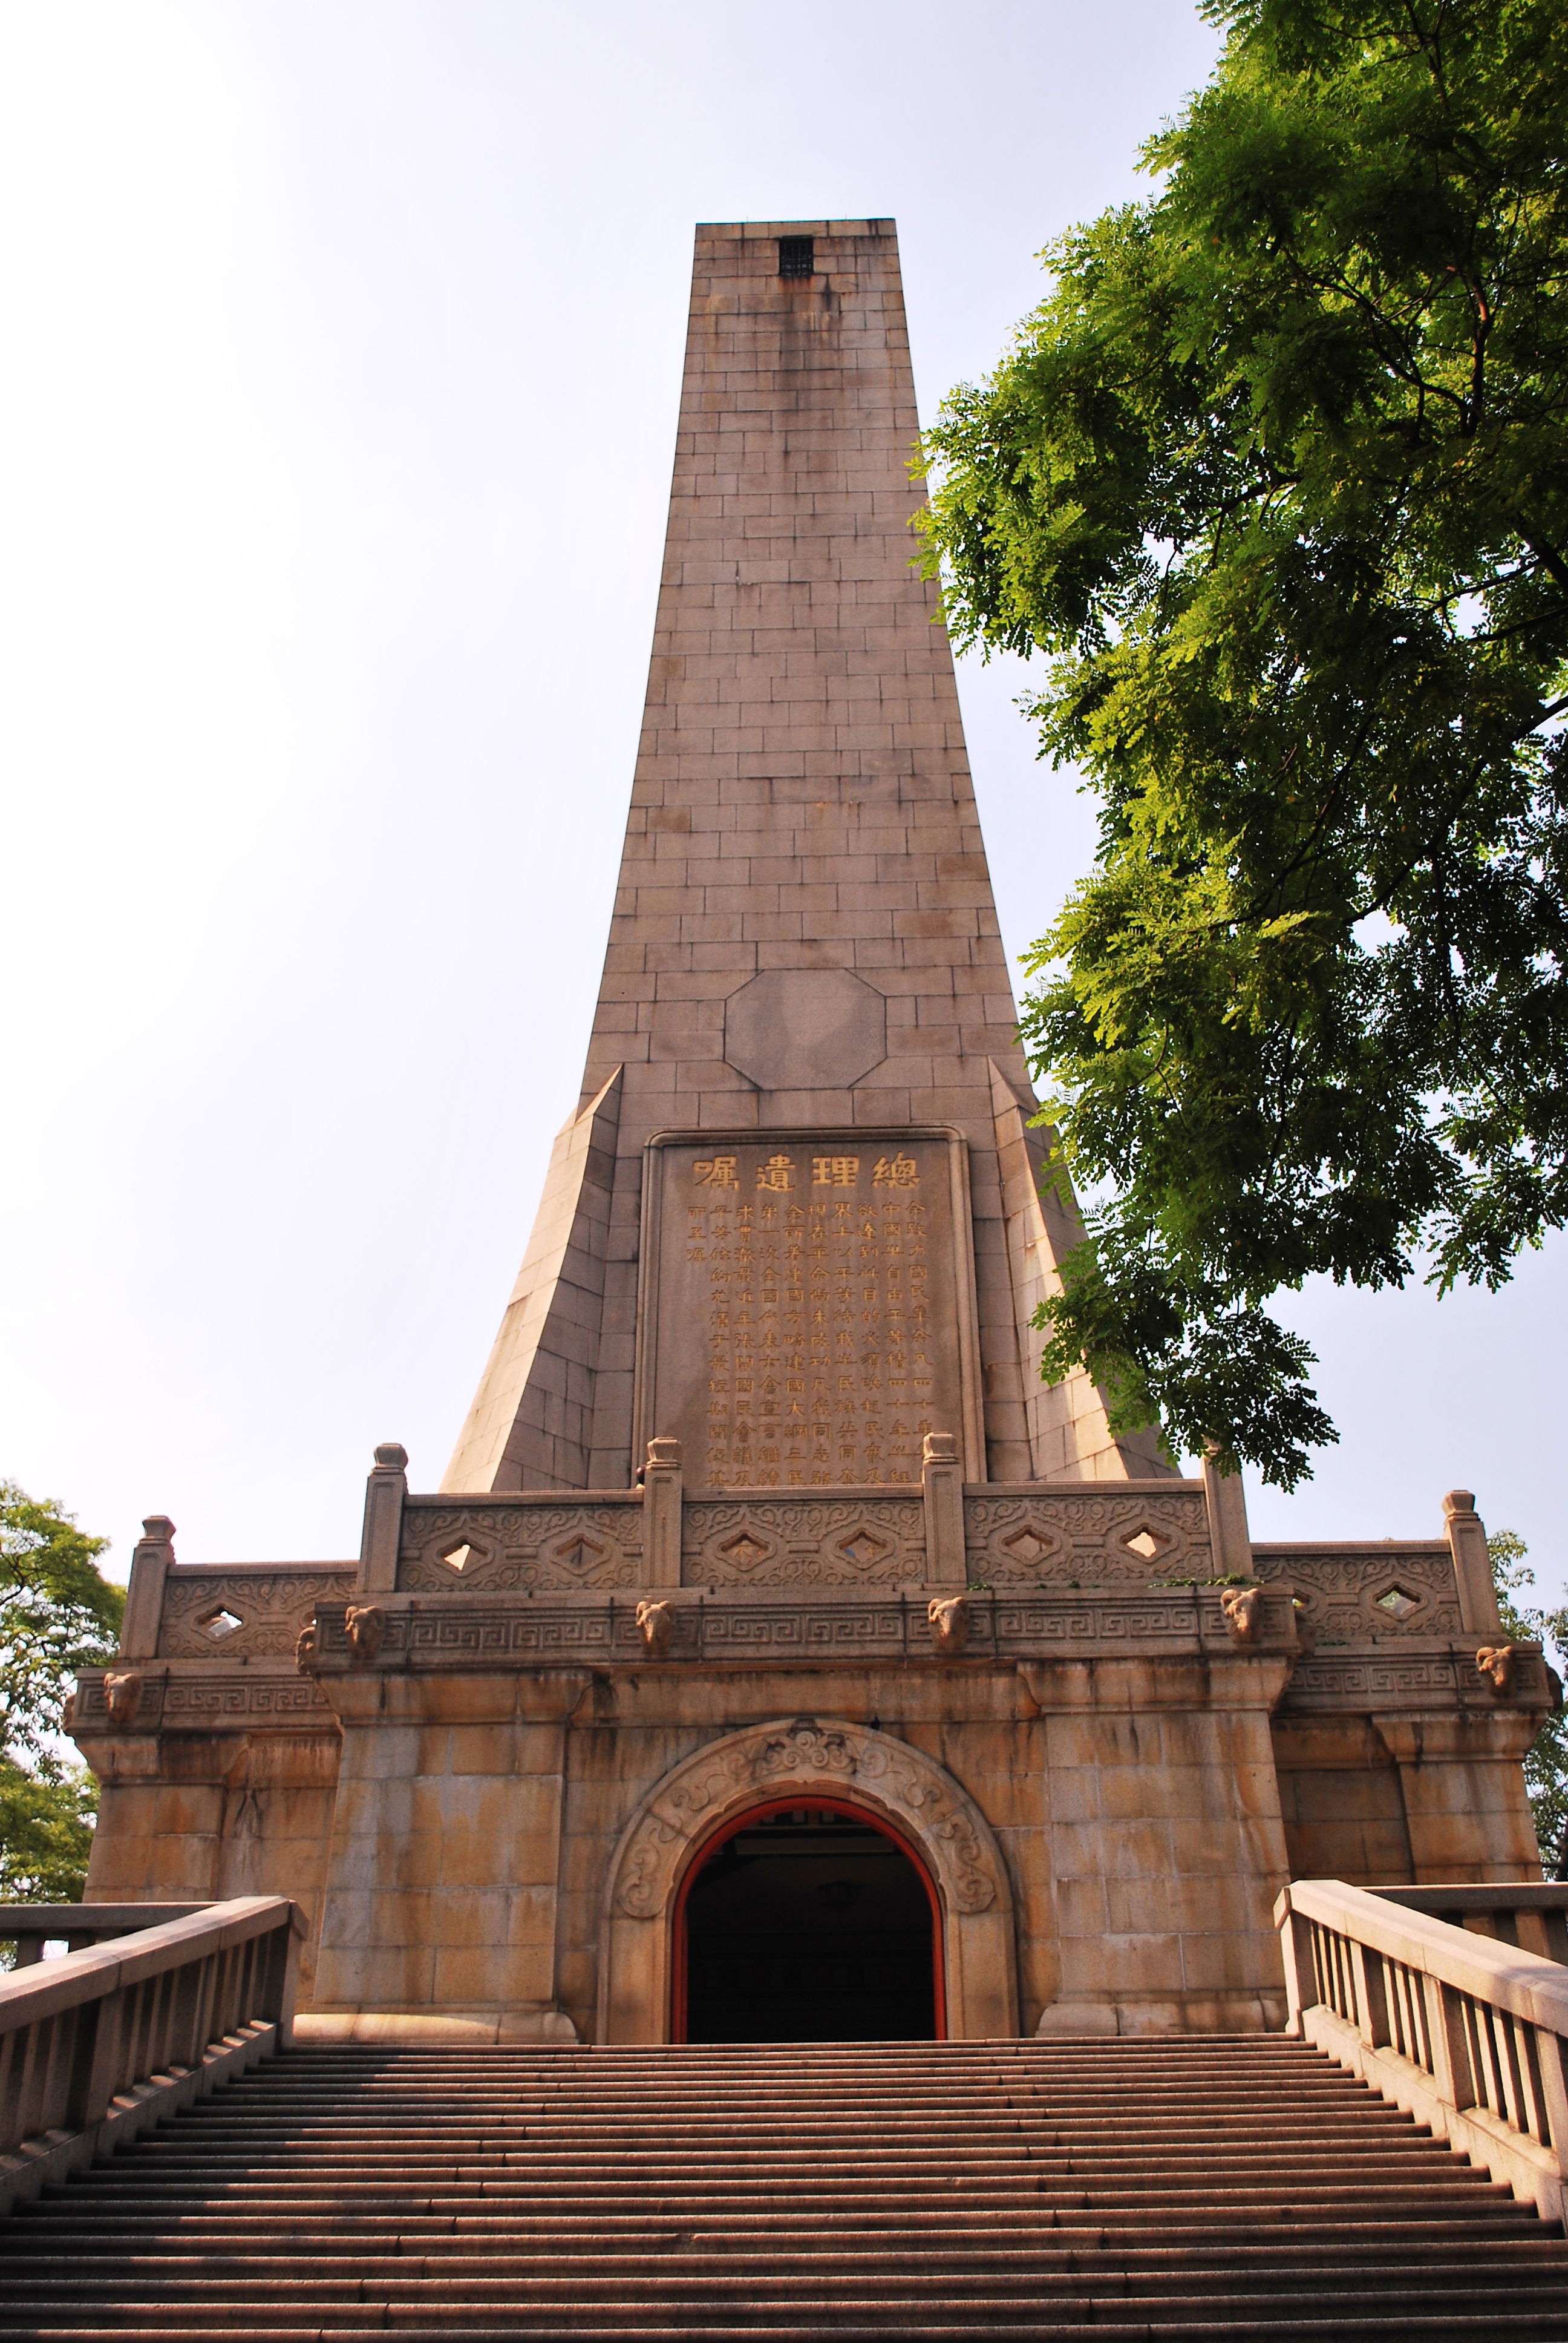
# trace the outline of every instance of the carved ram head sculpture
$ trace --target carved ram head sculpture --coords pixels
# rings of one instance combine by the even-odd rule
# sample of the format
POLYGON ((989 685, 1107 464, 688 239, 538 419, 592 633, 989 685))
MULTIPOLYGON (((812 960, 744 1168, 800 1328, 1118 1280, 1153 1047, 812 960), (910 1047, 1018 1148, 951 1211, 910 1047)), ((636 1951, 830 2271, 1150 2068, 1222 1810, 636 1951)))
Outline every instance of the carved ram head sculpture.
POLYGON ((1221 1594, 1221 1608, 1232 1640, 1243 1645, 1256 1642, 1261 1621, 1262 1588, 1256 1586, 1242 1588, 1227 1586, 1221 1594))
POLYGON ((662 1658, 671 1646, 676 1623, 675 1606, 669 1602, 661 1600, 641 1600, 637 1605, 634 1617, 647 1653, 652 1658, 662 1658))
POLYGON ((970 1624, 970 1606, 963 1595, 932 1598, 928 1604, 928 1614, 933 1644, 939 1655, 945 1657, 958 1656, 963 1651, 968 1642, 970 1624))

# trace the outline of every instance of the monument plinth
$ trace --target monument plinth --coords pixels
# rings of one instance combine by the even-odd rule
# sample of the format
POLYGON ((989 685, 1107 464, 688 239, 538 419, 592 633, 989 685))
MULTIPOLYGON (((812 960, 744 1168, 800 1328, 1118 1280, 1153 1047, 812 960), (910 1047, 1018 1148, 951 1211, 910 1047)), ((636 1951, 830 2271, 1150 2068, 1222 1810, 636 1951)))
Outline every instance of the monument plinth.
POLYGON ((1551 1694, 1539 1650, 1503 1644, 1472 1501, 1454 1492, 1440 1540, 1255 1545, 1236 1483, 1181 1478, 1153 1433, 1117 1436, 1089 1379, 1043 1384, 1034 1315, 1081 1229, 1043 1166, 966 760, 950 655, 931 588, 910 568, 917 422, 892 223, 854 220, 699 228, 666 558, 619 887, 581 1098, 560 1132, 524 1262, 441 1489, 411 1493, 397 1443, 377 1449, 357 1562, 182 1567, 161 1514, 138 1547, 121 1660, 81 1680, 75 1731, 105 1785, 89 1897, 294 1895, 312 1911, 310 2029, 333 2037, 627 2041, 842 2034, 1247 2028, 1283 2022, 1272 1897, 1290 1873, 1358 1882, 1532 1877, 1539 1870, 1519 1764, 1551 1694))

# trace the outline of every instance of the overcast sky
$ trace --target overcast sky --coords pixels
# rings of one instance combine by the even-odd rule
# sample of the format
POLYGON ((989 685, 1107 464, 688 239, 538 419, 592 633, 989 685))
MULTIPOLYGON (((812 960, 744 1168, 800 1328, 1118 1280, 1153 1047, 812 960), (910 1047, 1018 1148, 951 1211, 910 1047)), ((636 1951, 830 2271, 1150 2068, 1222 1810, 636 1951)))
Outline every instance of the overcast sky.
MULTIPOLYGON (((143 1513, 168 1511, 186 1561, 349 1554, 373 1443, 402 1438, 417 1487, 438 1482, 527 1239, 551 1134, 575 1101, 608 921, 645 679, 673 442, 694 220, 896 216, 922 414, 992 362, 1040 288, 1036 252, 1060 229, 1138 191, 1137 146, 1207 73, 1214 35, 1181 0, 973 1, 539 6, 528 0, 15 0, 0 9, 0 263, 9 354, 0 382, 5 1144, 0 1150, 0 1470, 112 1537, 122 1574, 143 1513)), ((1306 1294, 1290 1313, 1318 1346, 1342 1443, 1294 1500, 1251 1489, 1257 1534, 1432 1535, 1444 1488, 1473 1485, 1491 1523, 1518 1527, 1557 1584, 1558 1356, 1568 1256, 1555 1246, 1500 1298, 1306 1294)), ((1044 923, 1086 857, 1090 827, 1071 779, 1037 765, 1007 671, 969 666, 960 679, 1005 936, 1016 953, 1044 923)))

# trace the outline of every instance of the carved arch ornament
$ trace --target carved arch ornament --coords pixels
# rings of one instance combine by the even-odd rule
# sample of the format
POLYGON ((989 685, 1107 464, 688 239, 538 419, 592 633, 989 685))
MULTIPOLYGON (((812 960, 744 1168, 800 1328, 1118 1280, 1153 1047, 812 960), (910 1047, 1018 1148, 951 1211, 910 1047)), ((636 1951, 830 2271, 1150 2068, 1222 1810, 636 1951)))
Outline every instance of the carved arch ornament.
POLYGON ((714 1833, 755 1803, 829 1792, 894 1825, 918 1848, 936 1885, 941 1908, 949 2039, 994 2038, 1017 2035, 1016 1955, 1010 1885, 996 1839, 977 1805, 950 1773, 921 1752, 890 1735, 840 1720, 798 1716, 731 1732, 677 1765, 644 1798, 624 1830, 609 1866, 603 1920, 597 2040, 608 2043, 662 2042, 669 2039, 673 1916, 679 1880, 714 1833))

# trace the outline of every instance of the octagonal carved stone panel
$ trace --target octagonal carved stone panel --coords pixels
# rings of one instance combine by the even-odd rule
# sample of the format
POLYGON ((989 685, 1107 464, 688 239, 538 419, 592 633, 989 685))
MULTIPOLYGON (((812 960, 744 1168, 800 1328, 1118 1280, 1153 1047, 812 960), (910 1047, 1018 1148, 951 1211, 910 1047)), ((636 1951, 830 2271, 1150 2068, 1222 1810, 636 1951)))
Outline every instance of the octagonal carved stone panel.
POLYGON ((886 1003, 882 995, 848 970, 829 968, 764 971, 730 996, 726 1007, 725 1055, 729 1063, 764 1091, 847 1089, 880 1062, 886 1055, 886 1003))

